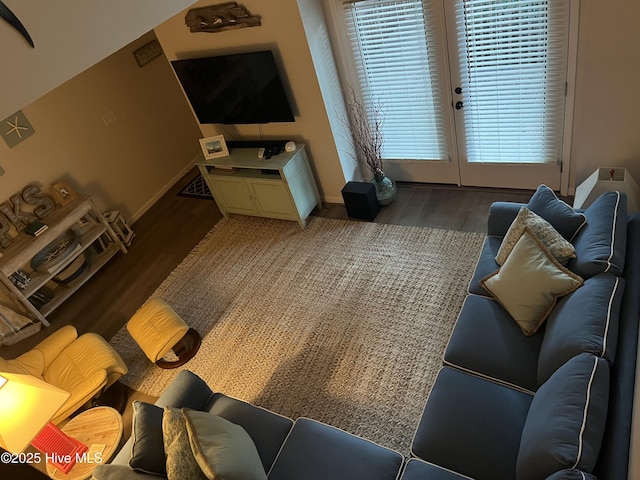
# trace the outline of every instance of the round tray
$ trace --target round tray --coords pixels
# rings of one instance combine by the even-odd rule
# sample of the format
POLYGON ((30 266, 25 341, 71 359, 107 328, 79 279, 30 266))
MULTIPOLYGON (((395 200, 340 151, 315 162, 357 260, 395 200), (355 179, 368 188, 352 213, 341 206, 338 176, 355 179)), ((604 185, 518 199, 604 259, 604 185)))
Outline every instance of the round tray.
POLYGON ((31 267, 35 270, 42 272, 51 272, 57 265, 65 260, 69 255, 73 253, 79 243, 79 240, 72 231, 68 231, 55 240, 49 244, 33 257, 31 263, 31 267))

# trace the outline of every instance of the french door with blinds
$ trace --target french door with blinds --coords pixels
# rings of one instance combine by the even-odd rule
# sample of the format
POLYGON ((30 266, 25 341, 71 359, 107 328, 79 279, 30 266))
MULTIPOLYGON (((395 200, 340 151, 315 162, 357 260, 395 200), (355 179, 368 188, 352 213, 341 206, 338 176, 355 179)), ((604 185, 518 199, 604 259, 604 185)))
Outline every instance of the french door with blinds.
POLYGON ((561 169, 570 119, 571 96, 567 96, 570 56, 570 20, 574 6, 570 0, 331 0, 336 39, 341 53, 343 81, 357 92, 365 105, 374 110, 376 105, 382 105, 384 138, 383 154, 386 174, 397 180, 517 188, 534 188, 542 182, 557 190, 560 186, 561 169))

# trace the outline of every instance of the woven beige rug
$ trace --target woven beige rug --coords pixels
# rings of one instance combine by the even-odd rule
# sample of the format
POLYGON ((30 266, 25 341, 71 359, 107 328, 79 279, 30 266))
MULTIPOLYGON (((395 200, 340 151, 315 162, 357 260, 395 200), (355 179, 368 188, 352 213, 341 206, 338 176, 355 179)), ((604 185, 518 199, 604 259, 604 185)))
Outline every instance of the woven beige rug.
MULTIPOLYGON (((434 380, 442 362, 443 352, 463 301, 483 240, 483 234, 310 217, 306 231, 293 222, 238 216, 220 222, 151 296, 165 299, 203 338, 201 349, 184 367, 201 376, 213 389, 293 418, 306 415, 406 453, 434 380)), ((147 394, 159 395, 175 376, 178 370, 163 370, 151 364, 123 328, 111 342, 130 368, 122 382, 147 394)))

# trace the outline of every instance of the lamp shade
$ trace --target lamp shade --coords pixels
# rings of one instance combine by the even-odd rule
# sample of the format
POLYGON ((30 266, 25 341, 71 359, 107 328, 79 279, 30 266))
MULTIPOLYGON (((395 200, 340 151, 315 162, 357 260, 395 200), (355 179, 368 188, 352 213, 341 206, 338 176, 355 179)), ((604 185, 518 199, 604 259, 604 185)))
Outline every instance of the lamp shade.
POLYGON ((576 188, 574 199, 573 207, 585 209, 603 193, 613 191, 618 191, 626 194, 627 198, 627 213, 630 215, 640 211, 640 188, 625 168, 621 167, 601 167, 595 171, 584 181, 576 188))
POLYGON ((70 393, 53 386, 33 376, 0 372, 0 447, 12 453, 22 452, 65 402, 69 398, 70 393))

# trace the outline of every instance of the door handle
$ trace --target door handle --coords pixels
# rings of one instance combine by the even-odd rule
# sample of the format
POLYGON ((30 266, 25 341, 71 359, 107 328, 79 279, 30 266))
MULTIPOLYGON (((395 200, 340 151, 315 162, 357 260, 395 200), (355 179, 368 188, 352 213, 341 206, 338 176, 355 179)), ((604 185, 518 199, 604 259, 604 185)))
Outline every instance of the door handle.
POLYGON ((455 104, 455 109, 459 110, 463 108, 463 104, 464 105, 462 101, 457 101, 455 104))

